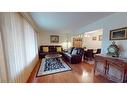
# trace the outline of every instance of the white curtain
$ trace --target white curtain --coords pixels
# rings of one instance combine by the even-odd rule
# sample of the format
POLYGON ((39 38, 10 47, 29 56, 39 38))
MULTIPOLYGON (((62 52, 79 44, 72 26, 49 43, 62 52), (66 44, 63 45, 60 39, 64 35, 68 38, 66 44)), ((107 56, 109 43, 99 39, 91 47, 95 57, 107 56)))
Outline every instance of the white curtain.
POLYGON ((37 56, 36 38, 35 36, 36 33, 32 27, 26 20, 26 19, 22 17, 19 13, 2 13, 2 24, 1 22, 2 28, 3 43, 5 50, 4 48, 5 57, 7 68, 8 83, 9 82, 26 82, 37 61, 38 57, 37 56))
POLYGON ((4 56, 3 49, 2 41, 1 36, 1 31, 0 34, 0 82, 7 82, 6 69, 4 56))
POLYGON ((24 19, 23 21, 24 25, 24 35, 25 45, 26 59, 26 64, 28 68, 25 70, 29 70, 25 73, 25 76, 29 75, 29 72, 31 72, 35 65, 34 63, 38 62, 37 61, 38 56, 36 55, 38 55, 37 52, 37 44, 36 40, 37 42, 36 38, 37 34, 36 36, 36 32, 34 32, 34 31, 30 24, 24 19))

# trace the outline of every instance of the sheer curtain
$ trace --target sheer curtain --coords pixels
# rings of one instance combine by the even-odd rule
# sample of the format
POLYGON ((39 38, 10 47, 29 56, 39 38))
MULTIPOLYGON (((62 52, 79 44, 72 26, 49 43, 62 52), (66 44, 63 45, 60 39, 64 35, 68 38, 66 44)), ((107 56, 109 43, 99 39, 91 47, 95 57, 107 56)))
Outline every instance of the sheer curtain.
POLYGON ((3 49, 2 41, 1 36, 1 31, 0 34, 0 82, 7 82, 6 69, 4 56, 3 49))
POLYGON ((37 52, 37 44, 36 40, 37 42, 36 38, 37 34, 36 36, 36 31, 35 33, 31 25, 24 19, 23 21, 24 25, 24 34, 25 46, 26 60, 26 64, 29 69, 25 69, 28 70, 25 74, 26 78, 28 74, 29 76, 29 72, 31 72, 35 65, 34 63, 36 63, 38 55, 37 52))
POLYGON ((2 30, 3 44, 4 48, 5 58, 7 69, 8 82, 26 82, 37 61, 38 57, 37 56, 36 38, 35 36, 36 33, 32 27, 26 20, 26 19, 22 17, 19 13, 2 13, 2 21, 1 26, 2 24, 2 30))

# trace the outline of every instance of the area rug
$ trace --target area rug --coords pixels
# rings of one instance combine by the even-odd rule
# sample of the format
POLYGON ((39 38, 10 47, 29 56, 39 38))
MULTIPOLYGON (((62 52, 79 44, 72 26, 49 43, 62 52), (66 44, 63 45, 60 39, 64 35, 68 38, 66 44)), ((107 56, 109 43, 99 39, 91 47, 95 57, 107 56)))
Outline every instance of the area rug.
POLYGON ((40 67, 37 74, 37 78, 38 76, 42 76, 52 74, 58 73, 68 71, 72 70, 71 69, 71 67, 64 62, 61 58, 50 58, 48 59, 44 58, 41 63, 40 67))

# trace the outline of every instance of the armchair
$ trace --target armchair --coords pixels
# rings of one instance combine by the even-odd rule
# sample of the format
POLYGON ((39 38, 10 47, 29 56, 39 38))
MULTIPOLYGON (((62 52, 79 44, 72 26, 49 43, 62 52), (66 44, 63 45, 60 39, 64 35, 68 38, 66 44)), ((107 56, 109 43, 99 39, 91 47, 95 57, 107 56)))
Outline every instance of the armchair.
POLYGON ((64 59, 70 63, 75 64, 76 63, 80 63, 82 60, 83 52, 83 48, 70 48, 67 52, 63 52, 63 54, 62 54, 64 58, 64 59))

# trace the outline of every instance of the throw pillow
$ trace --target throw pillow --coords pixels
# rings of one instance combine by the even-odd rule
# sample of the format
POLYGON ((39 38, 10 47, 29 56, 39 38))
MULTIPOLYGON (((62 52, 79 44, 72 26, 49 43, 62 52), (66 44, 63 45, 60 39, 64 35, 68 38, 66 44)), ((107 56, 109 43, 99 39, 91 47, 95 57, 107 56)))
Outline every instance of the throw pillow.
POLYGON ((72 53, 72 48, 70 48, 70 50, 69 48, 67 52, 70 54, 72 53))
POLYGON ((62 51, 61 47, 57 47, 56 51, 57 49, 57 52, 61 52, 62 51))
POLYGON ((47 47, 43 47, 43 52, 49 52, 49 48, 47 47))
POLYGON ((77 53, 77 50, 75 49, 74 48, 71 54, 74 55, 78 54, 77 53))

